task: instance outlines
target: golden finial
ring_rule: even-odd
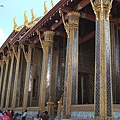
[[[14,30],[18,30],[17,29],[16,17],[13,18],[14,26]]]
[[[31,14],[32,16],[31,21],[34,21],[35,18],[34,13],[32,8],[31,10]]]
[[[44,3],[44,16],[48,11],[46,4],[46,0]]]
[[[53,0],[51,0],[51,4],[53,8],[54,7],[54,3]]]
[[[24,11],[24,26],[27,26],[28,28],[28,17],[27,19],[26,11]]]

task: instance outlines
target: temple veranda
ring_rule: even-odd
[[[120,20],[120,0],[61,0],[49,11],[47,11],[46,4],[44,4],[44,16],[42,17],[34,18],[33,10],[31,11],[32,15],[31,21],[29,22],[25,11],[24,13],[24,26],[17,26],[16,20],[14,18],[14,29],[9,36],[0,49],[0,109],[4,111],[5,110],[12,109],[16,112],[20,112],[24,109],[27,109],[29,115],[33,114],[37,114],[38,111],[42,112],[47,110],[51,118],[74,119],[88,119],[107,120],[120,119],[120,94],[119,96],[120,88]]]

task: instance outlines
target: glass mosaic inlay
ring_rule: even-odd
[[[67,42],[67,46],[66,59],[65,73],[64,89],[64,95],[63,99],[64,97],[63,102],[63,109],[64,107],[63,111],[63,115],[67,114],[66,113],[66,106],[67,92],[67,88],[68,74],[68,65],[69,55],[70,43],[70,39],[68,37]]]
[[[112,116],[111,103],[112,102],[111,99],[111,76],[110,73],[111,75],[110,71],[111,60],[110,62],[111,59],[110,57],[111,55],[111,54],[110,50],[111,52],[110,45],[110,35],[109,30],[110,32],[109,25],[109,21],[105,21],[105,28],[106,26],[105,30],[106,44],[106,77],[107,81],[106,79],[107,91],[107,116]]]
[[[96,86],[95,91],[95,96],[96,94],[95,98],[96,96],[95,101],[95,116],[99,116],[100,114],[100,22],[98,21],[96,21],[96,50],[95,48],[96,54],[95,52],[96,56],[95,54],[96,58],[95,56],[96,69],[95,67],[96,71],[95,72],[96,76],[95,81],[96,79],[95,83],[96,82],[95,88]]]
[[[50,81],[50,77],[51,77],[50,73],[51,73],[50,69],[51,61],[51,47],[49,47],[48,50],[48,61],[47,65],[48,63],[47,68],[47,74],[46,78],[47,76],[46,81],[46,102],[48,102],[49,98],[49,89],[50,85],[49,87]]]
[[[77,80],[76,76],[76,72],[78,72],[77,69],[78,65],[77,67],[78,60],[77,59],[78,55],[77,57],[78,53],[77,55],[78,51],[78,42],[77,29],[74,29],[74,37],[73,50],[73,55],[72,66],[73,64],[72,69],[72,105],[75,104],[76,104],[76,78]]]

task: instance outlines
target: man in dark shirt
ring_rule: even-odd
[[[42,113],[41,112],[40,118],[41,116],[42,120],[48,120],[49,118],[48,112],[46,111]]]

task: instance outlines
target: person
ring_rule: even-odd
[[[21,114],[17,113],[16,112],[15,119],[16,120],[22,120]]]
[[[7,115],[11,120],[12,117],[12,113],[11,115],[10,108],[7,113]]]
[[[2,120],[2,118],[3,114],[1,110],[0,111],[0,120]]]
[[[13,120],[14,116],[14,112],[15,111],[11,110],[11,114],[13,116],[11,116]]]
[[[14,120],[18,120],[19,113],[16,113],[14,116]]]
[[[42,120],[48,120],[49,118],[48,111],[44,111],[46,112],[41,113],[40,118],[41,116]]]
[[[39,114],[37,114],[36,118],[35,116],[33,120],[41,120],[41,117],[40,119]]]
[[[1,110],[0,111],[0,119],[1,117],[2,115],[3,117],[3,114]]]
[[[22,116],[22,120],[25,120],[27,116],[27,110],[25,110]]]
[[[4,114],[1,118],[3,119],[1,120],[10,120],[10,119],[7,114],[7,112],[4,112]]]

